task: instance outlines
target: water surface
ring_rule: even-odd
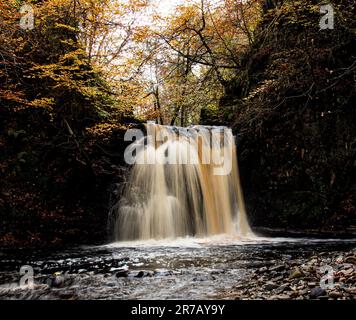
[[[42,250],[0,250],[0,299],[209,299],[222,298],[221,292],[243,282],[247,274],[257,268],[274,265],[293,259],[302,263],[303,259],[314,255],[352,250],[356,248],[356,240],[268,239],[254,239],[243,241],[231,237],[220,236],[201,239],[186,238],[175,240],[116,243],[104,246],[72,248],[54,251]],[[34,290],[19,287],[20,276],[19,271],[22,265],[29,265],[34,268],[35,280]],[[127,278],[124,270],[128,270]]]

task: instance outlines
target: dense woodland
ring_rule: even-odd
[[[107,237],[107,219],[110,208],[119,195],[128,172],[122,157],[126,146],[122,138],[127,128],[152,120],[160,124],[186,126],[193,124],[227,125],[233,128],[237,138],[242,179],[250,221],[257,230],[275,229],[281,232],[327,232],[337,235],[356,234],[356,122],[355,107],[356,45],[355,4],[349,0],[331,1],[335,11],[335,29],[320,30],[320,0],[294,1],[186,0],[168,16],[156,8],[157,1],[141,0],[51,0],[25,1],[33,7],[34,28],[22,29],[19,24],[31,11],[22,12],[23,0],[0,0],[0,245],[32,245],[104,242]]]

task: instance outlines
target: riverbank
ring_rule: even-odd
[[[271,261],[269,266],[266,265],[259,268],[251,268],[245,280],[240,284],[235,285],[232,290],[228,291],[221,296],[222,299],[249,300],[253,299],[264,300],[288,300],[292,299],[301,300],[311,299],[326,300],[356,300],[356,249],[346,252],[321,252],[305,258],[300,257],[296,258],[286,255],[283,260],[277,260]]]

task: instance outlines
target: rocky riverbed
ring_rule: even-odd
[[[222,297],[226,299],[260,299],[281,300],[298,299],[296,300],[313,299],[333,300],[336,299],[345,300],[347,299],[356,300],[356,249],[348,252],[321,252],[313,254],[305,258],[301,258],[293,259],[292,256],[285,255],[283,260],[277,260],[271,261],[269,266],[265,266],[255,269],[247,275],[242,284],[235,285],[232,289],[225,293]]]
[[[191,239],[133,244],[116,244],[108,246],[65,249],[48,251],[23,249],[19,250],[0,250],[0,299],[64,299],[68,300],[99,299],[184,299],[188,300],[207,299],[328,299],[356,299],[356,240],[329,240],[261,239],[245,242],[233,239],[213,238],[211,239]],[[33,267],[34,287],[20,286],[22,277],[20,270],[25,265]],[[333,283],[325,279],[333,275]]]

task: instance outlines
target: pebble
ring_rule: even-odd
[[[272,290],[278,288],[278,285],[276,283],[272,282],[268,282],[264,285],[264,289],[271,291]]]
[[[333,292],[333,291],[329,293],[329,297],[334,299],[338,299],[343,297],[343,294],[339,292]]]
[[[145,275],[144,271],[140,271],[135,277],[136,278],[143,278]]]
[[[326,293],[325,289],[319,288],[321,287],[315,287],[317,288],[313,288],[310,293],[310,297],[313,298],[318,298],[322,296],[325,296],[326,294]]]
[[[274,300],[287,299],[293,299],[298,300],[309,299],[328,300],[332,299],[343,300],[347,299],[350,300],[356,299],[356,271],[355,264],[356,254],[353,252],[348,254],[344,252],[323,252],[307,257],[299,257],[296,259],[284,259],[284,255],[281,255],[279,260],[275,260],[275,266],[270,266],[270,261],[266,260],[265,266],[255,266],[256,270],[251,270],[250,279],[246,279],[246,284],[242,284],[235,286],[230,294],[242,300],[253,299],[270,299]],[[324,274],[319,270],[327,265],[331,267],[334,271],[334,287],[331,289],[322,289],[319,284]]]
[[[282,285],[276,289],[276,293],[278,293],[279,294],[284,292],[285,291],[290,291],[291,289],[288,284],[284,284]]]
[[[347,263],[356,264],[356,256],[348,256],[347,258],[346,256],[345,262]]]
[[[292,279],[294,279],[299,278],[303,276],[303,274],[299,267],[297,267],[291,272],[290,277]]]
[[[285,266],[283,265],[278,265],[274,267],[272,267],[268,270],[273,271],[278,271],[276,272],[281,271],[285,269]]]
[[[64,277],[61,275],[55,275],[51,282],[51,286],[53,287],[60,288],[64,286],[64,281],[65,283]]]
[[[126,269],[122,269],[117,272],[116,275],[117,278],[121,278],[128,277],[129,271],[129,270],[125,268]]]
[[[315,282],[308,282],[307,286],[308,284],[308,287],[316,287],[317,283]]]

